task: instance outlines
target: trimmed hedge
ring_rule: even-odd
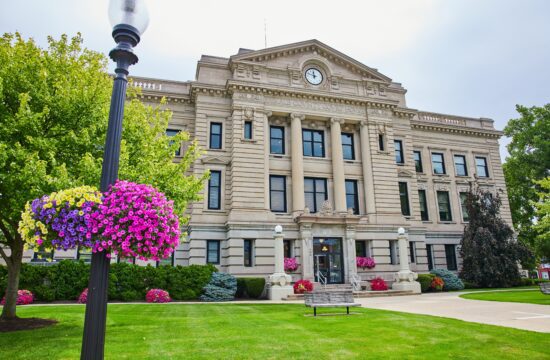
[[[254,298],[256,299],[260,298],[263,293],[265,286],[265,282],[266,284],[265,278],[246,278],[244,279],[246,288],[246,292],[250,298]]]
[[[169,266],[161,266],[157,268],[150,266],[142,266],[125,263],[111,264],[109,283],[109,299],[127,301],[144,300],[147,290],[154,288],[160,288],[168,291],[174,300],[191,300],[198,299],[213,273],[217,271],[213,265]],[[47,266],[30,265],[26,263],[22,266],[19,289],[29,289],[35,294],[36,300],[45,301],[63,300],[67,301],[76,300],[84,288],[88,287],[88,282],[90,270],[90,265],[81,261],[63,260],[58,263]],[[5,293],[7,278],[7,270],[4,266],[0,266],[0,294]]]
[[[443,279],[444,283],[443,291],[458,290],[464,290],[464,285],[455,273],[445,269],[434,269],[429,272]]]
[[[432,274],[419,274],[417,279],[421,286],[421,292],[424,293],[430,291],[431,284],[436,275]]]

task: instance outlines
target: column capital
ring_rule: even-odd
[[[300,113],[292,113],[291,112],[290,117],[293,119],[297,118],[298,119],[302,121],[305,119],[305,115]]]
[[[332,117],[330,120],[331,125],[335,124],[336,123],[341,124],[339,125],[343,125],[345,121],[344,119],[340,118]]]
[[[361,126],[368,126],[369,123],[368,120],[361,120],[360,123]]]

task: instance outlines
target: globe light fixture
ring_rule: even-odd
[[[128,80],[129,67],[138,62],[138,58],[132,49],[139,43],[140,39],[148,24],[148,14],[143,0],[111,0],[109,7],[109,17],[113,28],[112,35],[117,45],[109,54],[110,58],[116,63],[115,73],[103,161],[100,189],[103,193],[116,182],[118,175],[120,151],[122,132],[122,125]],[[107,252],[93,252],[92,257],[84,326],[81,355],[82,360],[103,359],[105,339],[110,261]]]
[[[399,227],[398,230],[398,234],[400,235],[404,235],[405,233],[405,229],[403,227]]]
[[[281,225],[276,225],[274,231],[275,229],[275,233],[280,234],[282,233],[283,229]]]

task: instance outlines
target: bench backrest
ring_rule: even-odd
[[[323,304],[331,304],[350,303],[354,303],[353,295],[353,291],[349,290],[335,290],[331,291],[316,291],[304,294],[305,303],[306,305]]]

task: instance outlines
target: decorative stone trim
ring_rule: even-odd
[[[451,133],[474,136],[493,138],[498,139],[503,135],[503,131],[493,130],[484,130],[464,127],[460,127],[447,125],[447,126],[431,124],[423,123],[416,121],[411,121],[411,128],[420,130]]]

